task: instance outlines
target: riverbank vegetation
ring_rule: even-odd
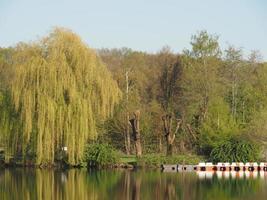
[[[218,161],[251,161],[266,160],[266,148],[267,136],[266,132],[267,108],[267,64],[262,61],[260,54],[255,50],[246,58],[241,48],[230,46],[225,50],[220,49],[218,36],[210,34],[205,30],[192,35],[191,48],[179,53],[173,53],[169,47],[163,47],[158,53],[147,53],[126,48],[92,50],[79,37],[69,30],[56,28],[46,37],[37,42],[27,43],[20,43],[13,47],[0,49],[0,147],[6,163],[13,161],[45,166],[63,162],[72,165],[80,165],[84,162],[96,161],[101,165],[127,161],[137,155],[132,161],[141,165],[157,165],[161,163],[175,162],[194,163],[201,160]]]

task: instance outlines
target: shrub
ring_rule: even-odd
[[[242,139],[235,138],[231,138],[229,139],[224,141],[217,145],[211,152],[210,156],[210,160],[214,162],[243,162],[256,161],[259,159],[260,151],[259,146],[256,145],[249,141]]]
[[[85,149],[84,156],[84,160],[90,168],[91,167],[104,167],[111,166],[117,163],[119,159],[118,153],[115,151],[113,147],[108,144],[92,143],[94,144],[88,144]]]

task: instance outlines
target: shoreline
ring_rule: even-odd
[[[52,164],[42,164],[38,165],[31,161],[21,161],[11,160],[13,161],[8,163],[4,161],[5,160],[0,161],[0,168],[12,168],[16,167],[25,168],[29,168],[52,169],[66,169],[77,168],[100,169],[161,169],[163,164],[179,164],[177,163],[183,164],[187,163],[189,165],[195,165],[202,161],[207,160],[203,157],[198,155],[190,154],[167,156],[163,154],[146,154],[141,157],[137,157],[133,155],[128,156],[124,155],[118,156],[115,161],[103,163],[99,163],[95,160],[93,160],[81,163],[78,165],[71,165],[64,161],[57,161]]]

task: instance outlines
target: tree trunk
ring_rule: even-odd
[[[162,153],[162,137],[160,133],[158,134],[159,136],[158,135],[159,140],[159,153]]]
[[[142,155],[142,151],[140,135],[140,112],[138,109],[135,113],[134,111],[134,119],[133,117],[130,121],[132,128],[133,133],[133,137],[135,142],[136,153],[137,157],[140,157]]]
[[[175,138],[175,136],[180,127],[181,121],[180,119],[177,119],[177,122],[175,132],[172,131],[172,115],[170,114],[168,114],[162,117],[164,129],[166,140],[167,146],[167,150],[166,154],[167,156],[171,156],[173,152],[173,145]]]
[[[127,122],[126,127],[125,142],[125,147],[127,156],[128,155],[130,155],[131,149],[131,143],[130,136],[129,123],[128,125],[129,121],[129,114],[127,110],[126,119],[126,124]]]
[[[180,142],[180,149],[179,147],[180,151],[180,152],[184,153],[186,151],[184,139],[183,138]]]
[[[168,139],[167,147],[167,151],[166,155],[168,156],[172,156],[173,152],[173,142],[169,141],[169,137]]]
[[[127,111],[126,116],[126,133],[125,140],[126,154],[129,155],[130,155],[131,149],[131,141],[130,136],[129,123],[128,125],[129,121],[129,114],[128,107],[129,91],[129,83],[128,72],[127,70],[125,75],[126,77],[126,113]]]

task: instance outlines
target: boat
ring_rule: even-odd
[[[233,163],[225,162],[219,162],[216,164],[214,164],[210,162],[201,162],[197,165],[183,165],[179,164],[175,165],[171,165],[165,164],[161,166],[162,170],[162,171],[175,172],[181,172],[204,171],[210,172],[215,171],[227,172],[229,171],[238,172],[242,171],[246,172],[256,172],[258,171],[267,172],[267,162],[260,162],[259,164],[256,162],[246,162],[245,164],[241,162],[231,162]]]

